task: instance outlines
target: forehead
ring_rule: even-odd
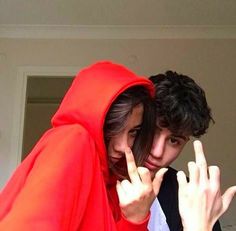
[[[169,121],[165,116],[158,116],[157,114],[156,119],[156,127],[160,129],[166,129],[172,134],[178,136],[182,136],[187,137],[189,138],[193,136],[192,127],[191,128],[191,123],[182,123],[180,120],[179,123],[177,119],[174,120],[178,122]]]
[[[133,108],[130,115],[135,117],[136,116],[140,116],[141,115],[142,116],[144,110],[143,103],[142,105],[141,103],[137,105],[133,107]]]
[[[142,118],[144,109],[142,104],[137,104],[139,105],[134,106],[129,116],[128,117],[127,121],[131,122],[140,121]]]
[[[144,105],[140,104],[136,106],[132,109],[132,110],[130,114],[128,116],[125,123],[124,129],[122,129],[123,131],[127,129],[134,128],[132,127],[140,126],[142,122],[143,114],[143,106]]]
[[[124,136],[123,135],[128,133],[132,131],[132,130],[138,130],[140,129],[142,125],[142,121],[143,109],[142,105],[139,105],[135,106],[126,119],[125,123],[124,124],[120,130],[113,134],[110,138],[109,143],[112,141],[113,142],[117,139],[118,139]]]
[[[173,136],[177,138],[180,138],[186,141],[188,141],[190,139],[190,135],[187,135],[189,134],[182,132],[184,133],[174,132],[172,131],[167,128],[163,127],[161,127],[156,124],[156,132],[164,134],[167,136]]]

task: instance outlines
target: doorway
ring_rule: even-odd
[[[24,120],[23,135],[22,152],[21,157],[21,161],[27,156],[44,132],[51,127],[50,121],[57,109],[70,85],[71,85],[73,78],[72,76],[27,76],[26,94]]]

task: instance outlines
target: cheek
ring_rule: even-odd
[[[168,165],[171,163],[176,160],[179,155],[181,151],[181,150],[178,149],[178,150],[172,148],[171,147],[165,156],[165,160]]]
[[[110,156],[112,155],[112,142],[110,141],[107,146],[107,155]]]
[[[128,140],[128,145],[131,149],[132,148],[134,143],[135,139],[134,137],[130,137]]]

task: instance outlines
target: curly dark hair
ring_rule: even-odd
[[[199,137],[204,134],[205,134],[209,126],[210,121],[215,122],[211,114],[211,110],[207,103],[204,90],[191,78],[189,76],[183,75],[172,71],[168,71],[164,74],[159,74],[148,78],[154,83],[156,91],[155,95],[156,111],[157,121],[156,122],[159,127],[167,128],[172,132],[176,134],[184,134],[190,136]]]

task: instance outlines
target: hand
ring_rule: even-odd
[[[154,179],[152,181],[150,173],[148,169],[144,167],[137,167],[135,163],[134,157],[131,150],[129,149],[125,151],[126,160],[127,164],[128,174],[130,178],[130,181],[124,180],[120,182],[118,181],[116,186],[119,199],[120,203],[121,212],[129,221],[137,223],[145,219],[149,212],[151,205],[153,202],[159,191],[162,180],[164,174],[167,170],[166,168],[160,169],[156,174]]]
[[[179,209],[183,224],[184,230],[205,231],[211,231],[215,223],[219,218],[228,208],[236,192],[236,186],[233,186],[227,189],[225,193],[221,196],[220,183],[220,171],[217,166],[213,166],[207,167],[207,163],[204,154],[202,145],[200,141],[194,141],[194,147],[196,162],[188,162],[189,176],[189,184],[187,182],[185,174],[181,171],[177,173],[177,177],[179,185]]]

